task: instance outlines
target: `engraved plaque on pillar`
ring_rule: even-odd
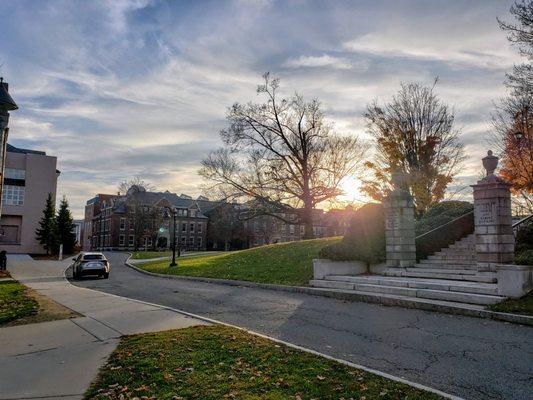
[[[400,214],[399,210],[395,209],[393,209],[388,212],[386,219],[386,229],[390,230],[394,230],[399,229],[400,223]]]
[[[475,205],[475,225],[491,225],[496,223],[497,219],[497,205],[494,200],[490,199],[491,200],[479,200]]]

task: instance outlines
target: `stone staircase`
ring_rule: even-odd
[[[310,281],[310,285],[316,287],[358,292],[397,296],[478,305],[485,305],[497,303],[505,299],[498,295],[496,272],[481,272],[477,271],[475,256],[475,235],[471,234],[414,265],[410,268],[387,268],[382,275],[360,275],[356,276],[338,275],[328,275],[323,279]]]

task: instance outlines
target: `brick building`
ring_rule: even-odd
[[[119,195],[99,194],[87,202],[85,210],[84,250],[106,249],[127,250],[148,248],[167,248],[171,246],[173,235],[173,219],[168,210],[176,210],[176,240],[180,248],[184,250],[205,250],[208,218],[204,213],[220,204],[201,197],[194,199],[183,194],[179,196],[169,192],[149,192],[140,186],[132,186],[124,196]]]
[[[305,227],[300,218],[301,209],[294,209],[281,205],[277,211],[282,219],[269,215],[256,215],[251,218],[247,217],[253,210],[253,204],[234,204],[212,201],[202,196],[195,199],[183,194],[179,196],[170,192],[149,192],[140,186],[132,186],[125,195],[98,194],[86,202],[84,225],[81,242],[85,251],[109,249],[120,250],[167,248],[171,247],[173,234],[172,217],[163,218],[164,213],[170,209],[177,209],[176,226],[176,240],[181,249],[190,251],[212,249],[237,249],[277,243],[303,240]],[[320,238],[339,234],[338,229],[332,229],[332,222],[324,210],[316,209],[313,214],[313,228],[315,237]]]

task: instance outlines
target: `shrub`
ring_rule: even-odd
[[[360,208],[355,212],[346,235],[341,242],[325,247],[319,253],[320,257],[340,261],[356,260],[364,262],[368,265],[383,262],[385,259],[385,233],[384,210],[382,204],[370,203]]]
[[[520,226],[515,239],[515,251],[517,254],[527,250],[533,250],[533,220],[529,220]]]
[[[427,212],[420,217],[416,222],[415,228],[417,236],[427,232],[455,219],[473,210],[474,208],[472,203],[461,201],[443,201],[429,208]]]
[[[528,249],[530,250],[525,250],[520,252],[516,254],[515,259],[515,264],[520,265],[533,265],[533,249]]]

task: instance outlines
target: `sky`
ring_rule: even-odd
[[[476,182],[481,170],[481,158],[488,149],[486,138],[495,101],[505,95],[504,74],[520,59],[499,28],[495,17],[509,18],[510,1],[470,0],[311,1],[227,0],[206,1],[124,0],[0,0],[0,39],[0,73],[10,85],[10,93],[21,108],[11,114],[10,143],[19,147],[41,150],[58,157],[58,197],[67,196],[75,217],[82,217],[85,202],[97,193],[115,193],[120,182],[138,175],[161,191],[201,195],[203,181],[197,172],[204,156],[221,145],[219,131],[226,126],[225,111],[235,102],[260,101],[255,91],[265,71],[280,78],[283,93],[320,99],[327,116],[339,133],[368,139],[362,114],[370,101],[387,102],[403,82],[431,84],[438,75],[437,95],[454,109],[468,158],[453,187],[463,187]],[[356,178],[346,181],[347,200],[360,200]]]

